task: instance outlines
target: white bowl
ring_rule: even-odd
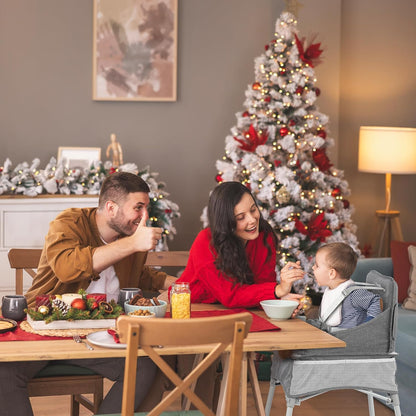
[[[136,311],[133,311],[128,313],[128,316],[137,318],[141,318],[145,319],[150,318],[155,318],[156,316],[154,312],[150,312],[150,314],[148,315],[135,315]]]
[[[293,300],[278,299],[266,300],[259,302],[268,317],[271,319],[280,320],[285,320],[290,318],[294,310],[295,310],[299,303]]]
[[[159,301],[161,305],[157,306],[145,306],[131,305],[130,306],[129,301],[125,301],[124,305],[124,309],[127,315],[130,312],[141,309],[142,310],[148,310],[155,313],[156,317],[164,317],[167,309],[167,302],[160,300]]]

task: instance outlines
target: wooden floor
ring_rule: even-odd
[[[367,397],[359,392],[348,390],[330,392],[306,401],[299,407],[295,407],[293,414],[295,416],[368,416]],[[69,415],[69,396],[56,396],[54,397],[48,397],[32,398],[31,400],[35,416],[64,416]],[[271,414],[273,416],[285,415],[285,400],[281,388],[277,386]],[[394,412],[375,400],[375,410],[376,416],[392,416]],[[248,399],[248,416],[257,416],[251,394]],[[260,384],[264,402],[265,402],[269,386],[269,383],[262,381]],[[90,416],[92,413],[83,408],[79,414],[82,416]],[[106,391],[110,385],[106,382]]]

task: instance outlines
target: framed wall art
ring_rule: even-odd
[[[93,21],[93,99],[104,101],[176,101],[177,85],[177,0],[94,0]]]
[[[58,163],[62,161],[64,166],[69,169],[84,168],[89,168],[93,162],[101,160],[101,148],[97,147],[58,147],[58,157],[57,159]]]

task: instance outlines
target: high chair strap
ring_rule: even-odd
[[[320,315],[320,319],[324,324],[328,320],[342,303],[347,296],[354,291],[360,289],[370,290],[383,292],[386,290],[378,284],[372,284],[364,282],[356,282],[349,286],[342,291],[337,299],[333,303],[326,313],[325,315]]]

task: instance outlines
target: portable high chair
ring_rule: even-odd
[[[381,313],[371,320],[356,327],[348,329],[339,329],[331,334],[347,342],[345,348],[302,350],[293,353],[290,359],[281,359],[275,351],[272,362],[270,387],[265,409],[266,415],[270,415],[275,386],[281,384],[285,394],[287,406],[286,416],[292,416],[294,405],[299,405],[303,401],[331,390],[344,389],[355,389],[368,395],[369,416],[375,416],[373,397],[378,398],[392,404],[396,416],[401,416],[398,394],[398,390],[395,378],[396,369],[395,352],[396,323],[397,319],[397,285],[393,278],[381,274],[373,270],[368,273],[366,282],[377,286],[376,290],[382,299],[383,309]],[[317,320],[308,321],[316,326],[320,325]],[[385,290],[378,290],[381,286]]]

